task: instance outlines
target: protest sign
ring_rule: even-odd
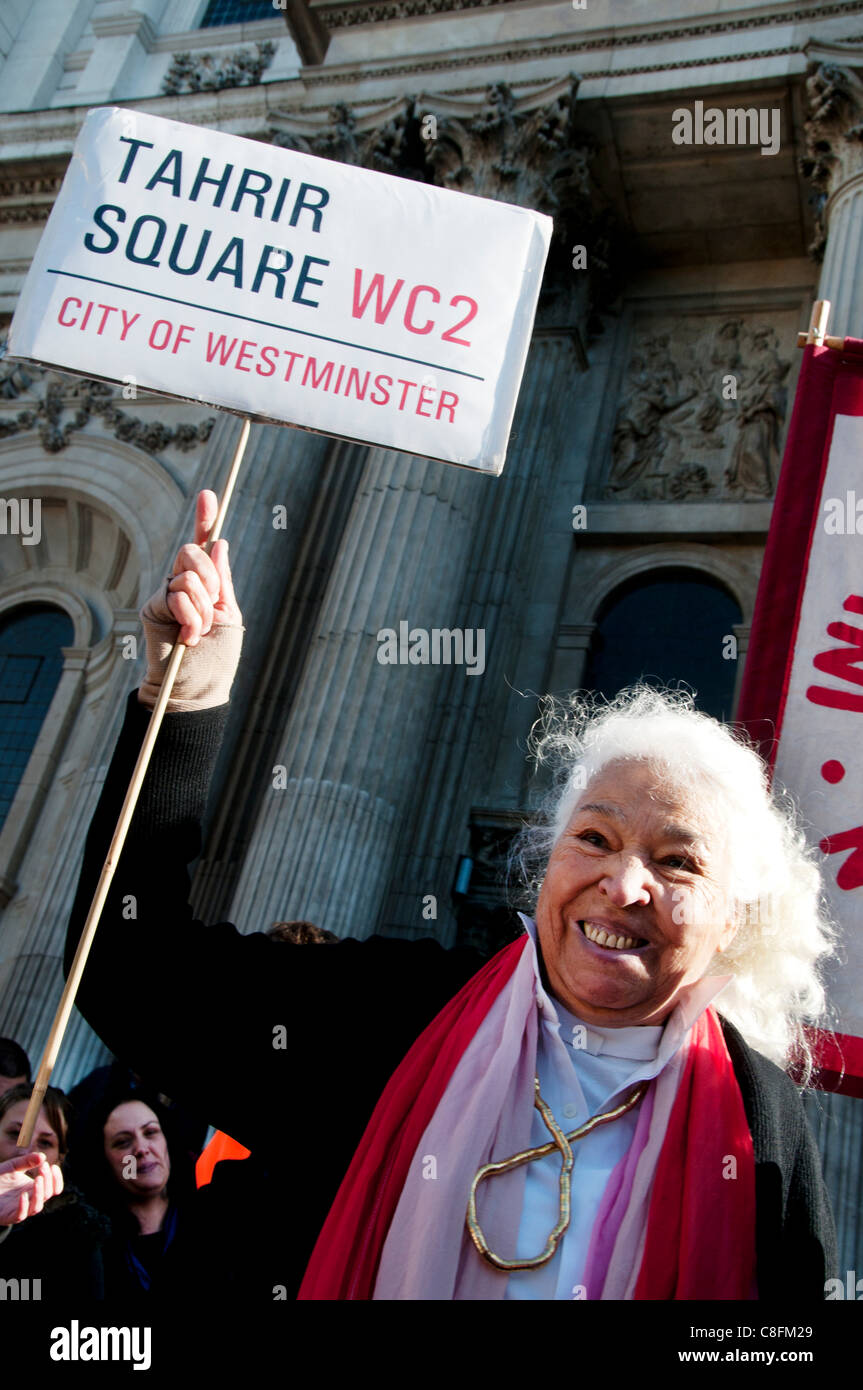
[[[860,733],[863,716],[863,598],[858,549],[863,527],[863,500],[860,496],[860,459],[863,448],[863,341],[845,337],[835,348],[810,343],[805,350],[763,565],[737,717],[760,747],[780,789],[788,788],[800,805],[810,842],[820,850],[825,900],[841,936],[841,955],[831,962],[824,977],[836,1033],[821,1035],[816,1050],[827,1088],[863,1097],[863,829],[859,793]]]
[[[125,109],[99,108],[89,112],[21,294],[10,333],[9,355],[222,407],[262,420],[287,423],[499,474],[503,465],[552,228],[550,218],[529,210]]]

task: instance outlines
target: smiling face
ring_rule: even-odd
[[[605,1027],[662,1023],[674,1008],[681,989],[704,976],[715,953],[729,944],[737,929],[727,921],[724,846],[707,810],[686,794],[657,789],[657,773],[644,761],[616,761],[605,766],[582,794],[566,828],[550,856],[536,911],[538,938],[551,992],[583,1021]]]
[[[170,1175],[170,1163],[166,1139],[155,1114],[147,1105],[139,1101],[130,1101],[114,1108],[104,1126],[104,1147],[107,1160],[116,1179],[129,1194],[132,1200],[162,1192],[166,1186]]]

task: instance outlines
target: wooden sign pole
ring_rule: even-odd
[[[68,1022],[101,914],[133,815],[159,730],[186,647],[178,638],[171,652],[158,696],[124,801],[74,959],[54,1018],[18,1139],[18,1147],[25,1151],[29,1149],[33,1133]],[[213,526],[203,547],[207,554],[220,535],[231,496],[237,479],[250,432],[250,420],[245,418]]]
[[[799,332],[797,336],[797,346],[801,348],[809,344],[824,346],[840,350],[844,348],[844,337],[835,337],[826,335],[827,322],[831,306],[830,301],[820,300],[814,303],[811,314],[809,330],[805,333]]]

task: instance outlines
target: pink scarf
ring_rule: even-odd
[[[527,935],[502,950],[445,1006],[408,1052],[382,1094],[316,1243],[298,1298],[305,1299],[495,1300],[504,1297],[508,1275],[482,1260],[464,1227],[468,1192],[477,1168],[530,1146],[537,1045],[535,946]],[[740,1093],[716,1013],[710,1007],[691,1027],[682,1047],[650,1085],[641,1103],[634,1141],[611,1175],[593,1227],[584,1279],[589,1299],[746,1299],[753,1296],[755,1269],[754,1156]],[[515,1252],[527,1169],[522,1167],[480,1186],[477,1215],[495,1250]]]

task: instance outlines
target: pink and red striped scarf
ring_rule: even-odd
[[[470,1183],[479,1167],[530,1146],[537,1044],[535,945],[528,934],[496,954],[439,1013],[403,1059],[382,1094],[318,1238],[298,1296],[302,1300],[491,1300],[504,1298],[508,1275],[486,1264],[474,1247],[464,1224]],[[651,1084],[641,1103],[633,1142],[610,1176],[593,1228],[584,1278],[587,1299],[733,1300],[755,1298],[755,1215],[753,1146],[738,1085],[716,1013],[711,1006],[692,1025],[681,1047]],[[505,1255],[516,1250],[526,1171],[524,1166],[480,1186],[478,1217],[494,1248]]]

